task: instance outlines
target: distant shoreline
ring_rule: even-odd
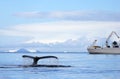
[[[1,53],[23,53],[21,54],[26,53],[34,53],[32,54],[39,53],[62,53],[66,54],[73,53],[89,53],[87,52],[0,52]]]

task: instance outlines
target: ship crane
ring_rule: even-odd
[[[120,38],[117,34],[116,32],[112,31],[110,35],[108,37],[106,41],[106,47],[110,47],[108,44],[109,39],[111,38],[114,33],[118,39]]]
[[[96,39],[91,46],[95,46],[95,45],[97,41]]]

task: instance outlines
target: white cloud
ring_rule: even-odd
[[[47,12],[42,12],[34,11],[32,12],[23,12],[15,13],[14,15],[16,16],[28,18],[48,18],[57,19],[70,20],[74,20],[89,21],[120,21],[120,14],[119,16],[120,12],[112,12],[98,11],[61,11]]]
[[[11,28],[4,29],[0,29],[0,35],[11,36],[19,36],[32,37],[33,39],[26,41],[24,41],[28,43],[31,42],[47,42],[45,43],[51,42],[55,42],[60,41],[60,42],[70,39],[75,39],[80,38],[85,39],[81,37],[87,37],[89,39],[99,37],[107,37],[111,31],[115,31],[119,33],[120,33],[120,22],[109,22],[87,21],[57,21],[59,22],[54,22],[38,23],[28,24],[24,24],[13,26],[9,27]]]

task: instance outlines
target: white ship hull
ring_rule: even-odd
[[[91,54],[120,54],[120,38],[117,34],[116,32],[112,31],[110,35],[108,37],[105,42],[105,46],[103,48],[103,44],[102,46],[96,45],[97,40],[94,41],[92,45],[87,48],[88,52]],[[109,40],[114,33],[118,39],[119,40],[111,40],[111,44]]]
[[[97,49],[93,48],[91,48],[91,47],[87,49],[90,54],[120,54],[120,48],[95,48]]]

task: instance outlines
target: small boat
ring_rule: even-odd
[[[111,33],[106,40],[106,42],[104,43],[106,43],[104,47],[95,45],[97,41],[97,40],[94,41],[92,45],[87,48],[88,52],[91,54],[120,54],[120,46],[119,41],[112,41],[112,44],[109,44],[109,40],[114,33],[118,39],[120,38],[117,34],[116,32],[112,31]]]

